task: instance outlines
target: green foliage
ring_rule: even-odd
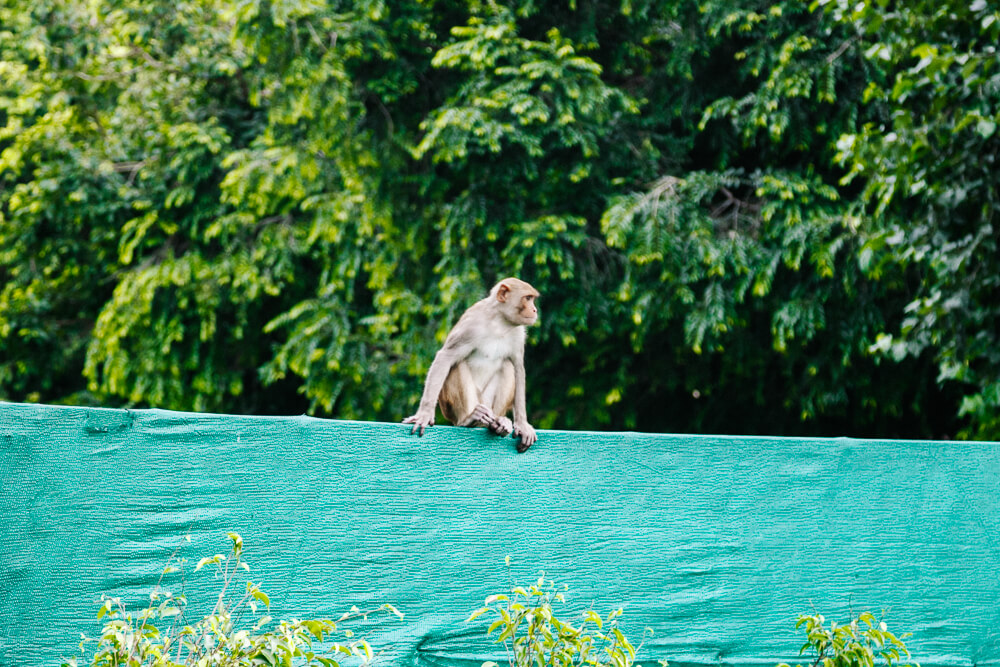
[[[79,648],[86,656],[82,663],[75,657],[62,667],[76,667],[81,664],[97,667],[247,667],[254,665],[316,665],[336,667],[345,659],[359,665],[371,665],[375,654],[366,640],[355,636],[351,630],[337,625],[384,611],[403,617],[391,604],[367,611],[353,608],[336,620],[315,619],[274,622],[266,612],[271,600],[257,585],[241,576],[249,567],[243,556],[243,540],[238,534],[228,533],[232,543],[230,554],[201,558],[194,571],[207,567],[214,569],[221,586],[216,603],[210,614],[192,623],[186,617],[188,602],[185,595],[172,593],[161,586],[164,577],[179,571],[187,560],[172,558],[150,595],[148,605],[137,612],[130,611],[120,598],[103,596],[97,619],[106,619],[100,637],[83,639]]]
[[[353,607],[336,620],[312,619],[275,622],[268,612],[271,598],[243,573],[251,570],[243,554],[243,537],[229,532],[230,552],[200,559],[192,572],[208,568],[219,583],[219,593],[210,612],[192,623],[186,594],[170,592],[163,583],[167,576],[183,575],[187,559],[172,555],[149,595],[149,603],[137,610],[119,598],[102,595],[96,618],[105,621],[100,636],[81,640],[80,647],[83,657],[70,659],[62,666],[123,667],[249,667],[253,665],[318,665],[336,667],[344,660],[353,665],[372,665],[376,654],[369,642],[342,625],[384,612],[403,618],[403,614],[390,604],[366,611]],[[602,616],[590,608],[570,619],[556,613],[556,606],[565,603],[566,586],[559,587],[542,573],[531,586],[511,586],[509,592],[491,595],[466,620],[467,624],[483,616],[493,619],[486,632],[504,647],[509,665],[523,667],[534,665],[625,667],[634,665],[642,644],[632,644],[620,627],[621,607]],[[807,636],[799,655],[810,654],[809,667],[873,667],[878,659],[887,667],[912,667],[901,662],[911,656],[903,640],[910,636],[890,633],[885,622],[865,611],[841,626],[817,614],[800,616],[795,628],[804,628]],[[482,667],[498,667],[496,662],[485,662]]]
[[[997,437],[1000,391],[995,236],[997,125],[996,12],[984,3],[919,3],[896,11],[879,3],[651,2],[360,2],[65,0],[0,2],[0,397],[13,400],[138,405],[227,412],[310,413],[348,418],[397,420],[412,410],[436,347],[459,314],[504,275],[518,275],[540,288],[542,316],[529,341],[529,411],[537,426],[788,434]]]
[[[910,654],[903,640],[910,636],[905,634],[898,637],[889,631],[885,622],[876,618],[869,612],[863,612],[843,626],[831,621],[829,625],[825,625],[825,618],[820,614],[800,616],[795,628],[804,628],[808,638],[800,650],[800,655],[809,652],[811,656],[810,667],[873,667],[878,660],[887,667],[912,667],[908,664],[902,664],[900,660],[909,658]],[[790,667],[783,662],[777,667]],[[911,663],[915,667],[919,667],[918,663]]]
[[[910,3],[898,13],[878,7],[829,2],[826,11],[836,22],[857,27],[857,56],[877,65],[884,74],[869,81],[864,93],[871,119],[837,140],[838,160],[849,169],[843,181],[862,180],[864,191],[859,203],[878,226],[867,243],[873,273],[895,264],[911,270],[918,276],[919,285],[898,327],[880,336],[872,349],[892,359],[931,354],[937,364],[939,382],[959,383],[966,390],[960,413],[971,418],[965,436],[1000,438],[1000,307],[995,296],[1000,285],[996,224],[999,187],[997,157],[1000,146],[1000,69],[995,46],[1000,38],[1000,14],[989,2]]]
[[[583,159],[593,157],[599,152],[602,135],[617,113],[638,113],[638,105],[621,91],[607,85],[601,78],[602,68],[591,59],[578,53],[575,45],[554,27],[547,32],[545,42],[519,37],[513,13],[508,9],[491,6],[488,18],[473,17],[468,26],[454,27],[451,32],[457,41],[439,50],[431,62],[435,67],[461,70],[469,75],[450,100],[420,126],[426,133],[415,151],[417,158],[429,153],[435,162],[455,162],[464,160],[470,153],[500,153],[512,149],[530,158],[540,158],[556,149],[575,149]],[[579,182],[589,174],[584,162],[566,175],[570,182]]]
[[[553,610],[554,605],[565,602],[563,593],[543,573],[535,583],[527,587],[514,586],[508,594],[498,594],[487,597],[483,606],[472,613],[466,622],[470,622],[486,614],[496,617],[489,627],[489,634],[498,633],[494,643],[504,644],[510,666],[550,665],[564,667],[576,665],[627,667],[634,664],[637,652],[641,647],[630,642],[618,626],[622,609],[613,610],[604,618],[592,610],[584,611],[578,622],[560,619]],[[482,667],[498,667],[496,662],[485,662]],[[665,666],[668,662],[661,660],[659,664]]]

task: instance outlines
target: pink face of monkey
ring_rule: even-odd
[[[531,326],[537,319],[538,313],[535,301],[539,294],[530,284],[516,279],[507,279],[500,283],[496,291],[496,300],[502,304],[501,309],[506,319],[513,324]]]

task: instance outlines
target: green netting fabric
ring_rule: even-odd
[[[853,611],[888,609],[890,628],[915,633],[909,644],[921,664],[959,666],[1000,663],[1000,444],[726,437],[545,431],[527,455],[481,430],[435,427],[419,440],[404,425],[335,421],[0,404],[0,665],[52,665],[75,653],[80,631],[94,633],[96,604],[102,591],[137,601],[145,598],[171,552],[191,535],[182,553],[192,560],[225,550],[229,529],[243,534],[254,578],[271,594],[274,617],[337,616],[352,605],[395,604],[407,617],[375,624],[372,639],[388,664],[473,665],[502,655],[483,635],[484,625],[462,622],[484,597],[510,585],[503,557],[511,555],[514,580],[532,582],[539,570],[570,587],[568,609],[625,607],[625,631],[637,640],[646,626],[654,631],[642,653],[677,664],[760,665],[795,659],[801,640],[793,627],[796,614],[816,610],[834,619]],[[186,586],[192,600],[215,587],[198,573]]]

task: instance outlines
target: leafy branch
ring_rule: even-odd
[[[321,619],[281,621],[270,630],[263,629],[273,621],[269,614],[258,615],[259,606],[270,608],[270,598],[256,583],[246,580],[244,593],[232,600],[228,595],[231,586],[239,584],[238,574],[251,569],[243,557],[243,539],[237,533],[227,533],[233,545],[228,555],[220,554],[201,558],[194,571],[213,565],[223,583],[212,612],[196,622],[188,624],[184,616],[188,603],[185,594],[174,594],[163,588],[164,576],[180,571],[186,559],[176,559],[176,551],[171,556],[150,596],[148,606],[137,613],[131,612],[121,598],[103,595],[97,618],[107,618],[99,638],[83,637],[79,649],[86,655],[88,645],[95,644],[91,657],[81,664],[75,657],[63,663],[63,667],[76,667],[80,664],[104,667],[240,667],[250,665],[309,665],[339,667],[341,659],[353,659],[353,664],[370,665],[376,655],[365,638],[356,638],[353,631],[337,624],[367,619],[370,614],[389,612],[402,619],[403,614],[389,604],[366,610],[353,607],[335,620]],[[256,620],[250,627],[241,627],[241,619],[248,610]],[[331,643],[333,635],[339,638]]]

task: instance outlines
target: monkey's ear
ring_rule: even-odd
[[[501,284],[498,289],[496,297],[499,302],[505,302],[507,299],[507,294],[512,290],[505,284]]]

